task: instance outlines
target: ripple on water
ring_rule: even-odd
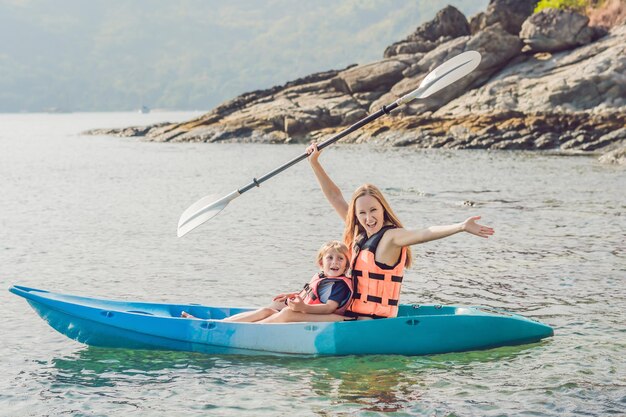
[[[405,226],[414,228],[457,222],[476,214],[497,231],[488,241],[463,235],[414,247],[414,266],[406,275],[402,298],[406,303],[475,304],[507,309],[555,326],[555,336],[539,344],[477,352],[419,357],[380,356],[328,358],[242,357],[86,348],[53,332],[22,301],[5,292],[2,299],[6,320],[0,320],[3,342],[0,346],[0,399],[5,415],[240,415],[261,416],[296,415],[460,415],[494,416],[511,415],[567,416],[574,415],[626,415],[625,315],[626,227],[623,171],[598,167],[592,158],[560,158],[552,155],[509,152],[459,152],[338,146],[324,153],[324,165],[347,197],[363,181],[380,186]],[[222,305],[264,305],[276,292],[299,289],[315,269],[314,255],[323,241],[342,237],[342,223],[323,198],[307,165],[300,165],[242,196],[212,221],[180,240],[174,234],[179,214],[198,197],[235,189],[263,171],[280,165],[301,151],[296,146],[151,144],[113,138],[76,136],[75,129],[119,123],[118,115],[65,115],[68,122],[43,129],[37,114],[14,118],[0,115],[3,132],[19,131],[19,141],[3,135],[0,174],[3,179],[1,275],[5,288],[14,283],[86,295],[115,298],[189,302]],[[372,169],[357,176],[348,167],[362,166],[365,160]]]

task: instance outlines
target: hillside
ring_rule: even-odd
[[[415,25],[430,19],[448,0],[399,2],[391,0],[292,1],[288,0],[238,0],[225,2],[189,0],[173,2],[161,0],[140,0],[111,4],[105,0],[44,2],[29,0],[0,0],[0,100],[0,112],[34,112],[56,109],[60,111],[112,111],[135,110],[141,107],[187,110],[209,109],[244,92],[267,87],[314,72],[378,59],[387,44],[409,32]],[[451,0],[452,5],[473,14],[486,4],[486,0]]]
[[[412,103],[390,117],[380,119],[345,140],[355,142],[370,142],[396,146],[462,149],[510,149],[606,152],[618,147],[626,137],[626,26],[622,23],[610,29],[589,25],[588,17],[569,11],[549,9],[533,14],[535,1],[493,0],[486,11],[468,19],[456,8],[449,6],[441,10],[433,20],[423,24],[407,37],[386,47],[383,59],[371,63],[318,73],[269,89],[243,94],[221,105],[199,118],[185,123],[103,132],[143,137],[155,141],[205,141],[305,142],[326,137],[414,89],[428,72],[449,58],[467,50],[478,50],[484,58],[477,70],[451,87],[429,99]]]

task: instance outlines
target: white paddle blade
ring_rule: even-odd
[[[426,76],[417,89],[407,94],[398,100],[399,105],[407,103],[417,98],[425,98],[444,88],[470,73],[477,68],[481,60],[481,55],[476,51],[466,51],[454,57],[437,67]]]
[[[234,199],[240,195],[239,191],[235,191],[221,198],[219,195],[211,195],[204,197],[185,210],[179,219],[177,231],[177,236],[181,237],[210,219],[216,216],[220,212]]]

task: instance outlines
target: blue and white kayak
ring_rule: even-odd
[[[117,348],[174,350],[221,354],[272,354],[339,355],[383,354],[420,355],[458,352],[532,343],[553,335],[551,327],[516,314],[488,307],[440,305],[401,305],[396,318],[342,322],[267,324],[223,322],[219,319],[252,309],[202,306],[195,304],[175,304],[117,301],[62,294],[21,286],[12,286],[9,291],[24,298],[50,326],[70,338],[87,345]],[[182,310],[192,314],[196,319],[180,318]]]

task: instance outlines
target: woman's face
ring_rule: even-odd
[[[358,198],[355,203],[355,210],[358,222],[365,230],[368,237],[378,232],[384,225],[384,210],[380,202],[375,198],[370,195],[365,195]]]

